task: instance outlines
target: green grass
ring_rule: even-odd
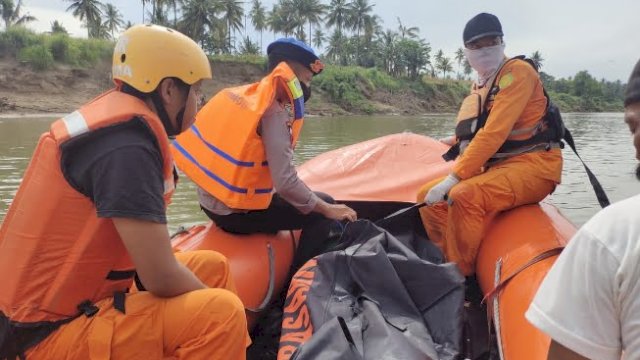
[[[267,63],[267,57],[260,55],[240,55],[222,54],[217,55],[210,55],[209,58],[212,62],[223,62],[244,63],[261,66],[266,69]]]
[[[45,70],[51,68],[56,63],[60,63],[80,67],[89,67],[100,61],[108,59],[112,56],[114,42],[98,39],[86,39],[72,38],[63,34],[37,34],[32,31],[22,27],[13,27],[6,31],[0,33],[0,54],[15,58],[38,70]]]
[[[561,93],[550,91],[549,95],[552,101],[559,107],[562,112],[620,112],[624,108],[622,99],[617,99],[613,101],[607,101],[601,98],[584,98],[565,93]]]
[[[423,101],[436,103],[441,106],[454,107],[460,103],[469,90],[469,82],[464,81],[433,79],[426,76],[420,79],[396,78],[389,75],[384,72],[374,68],[328,66],[322,74],[314,79],[314,85],[320,88],[329,98],[333,102],[347,111],[361,113],[372,113],[374,109],[371,99],[376,91],[381,91],[392,95],[403,94],[409,94],[414,96],[416,101]]]

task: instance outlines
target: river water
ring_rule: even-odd
[[[611,200],[615,201],[640,193],[640,183],[634,178],[635,160],[631,137],[621,113],[599,113],[595,114],[565,114],[564,118],[567,126],[572,132],[581,156],[599,178]],[[301,163],[323,152],[343,146],[389,134],[407,131],[431,136],[437,138],[449,135],[453,128],[453,114],[406,117],[397,116],[309,118],[305,123],[296,153],[296,162]],[[16,118],[0,117],[0,222],[4,218],[40,134],[47,130],[54,117],[41,116]],[[581,163],[569,148],[564,150],[565,160],[562,183],[551,197],[544,200],[555,204],[575,225],[580,225],[600,209]],[[203,222],[207,219],[199,210],[194,185],[183,175],[169,210],[169,222],[171,228]]]

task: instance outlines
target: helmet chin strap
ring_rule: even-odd
[[[178,131],[176,135],[182,132],[182,129],[184,117],[184,113],[186,109],[186,105],[184,106],[183,106],[177,114],[176,117],[176,119]]]

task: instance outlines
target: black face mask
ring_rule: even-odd
[[[305,103],[310,99],[311,95],[311,87],[306,84],[302,82],[300,82],[304,98],[304,101]]]
[[[636,172],[635,173],[636,177],[640,182],[640,164],[638,164],[636,168]]]

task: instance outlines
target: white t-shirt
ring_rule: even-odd
[[[545,278],[526,314],[526,318],[535,326],[547,334],[557,342],[579,354],[590,359],[607,360],[619,360],[623,350],[627,359],[640,359],[640,194],[605,208],[588,221],[575,235]]]

